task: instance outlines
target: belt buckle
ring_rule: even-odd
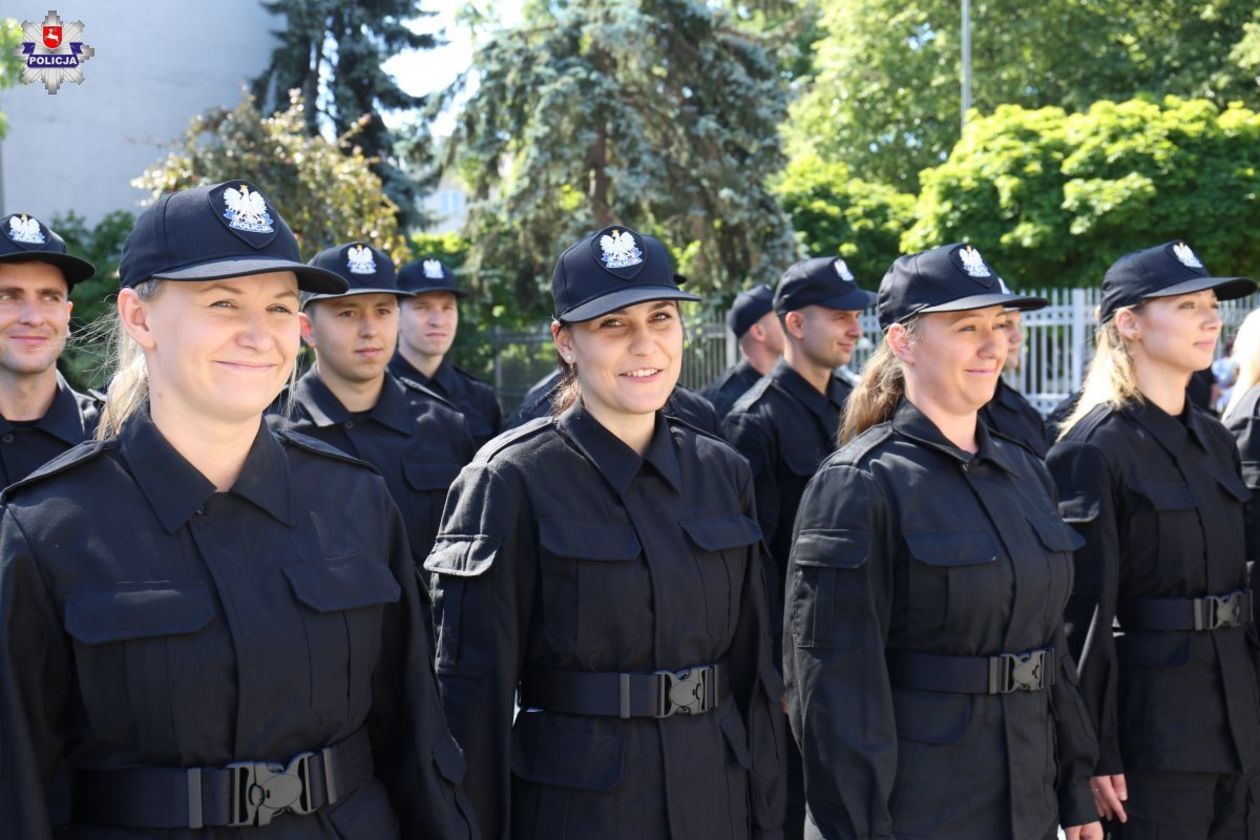
[[[1045,687],[1047,650],[1042,649],[1016,654],[1001,654],[990,659],[989,693],[994,694],[1037,691]]]
[[[1243,610],[1244,600],[1242,591],[1236,591],[1222,596],[1210,595],[1200,599],[1201,608],[1195,612],[1195,630],[1214,630],[1241,626],[1244,622]]]
[[[655,670],[654,674],[662,678],[658,683],[657,708],[655,718],[667,718],[676,713],[689,714],[697,714],[709,711],[712,707],[709,701],[714,668],[710,666],[699,666],[675,672]]]
[[[285,813],[308,814],[314,811],[310,761],[316,754],[312,752],[304,752],[294,757],[287,766],[278,763],[260,762],[240,762],[227,765],[231,781],[230,820],[228,827],[267,826],[275,816]]]

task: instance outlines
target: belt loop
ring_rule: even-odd
[[[188,827],[195,830],[204,828],[202,804],[201,773],[201,768],[189,768],[186,772],[188,811]]]
[[[321,750],[326,796],[326,804],[330,805],[338,802],[338,794],[336,780],[336,770],[333,751],[333,747],[326,747]]]
[[[627,673],[621,673],[619,676],[619,718],[628,720],[631,716],[630,689],[630,679],[631,675]]]

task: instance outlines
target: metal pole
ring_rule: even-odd
[[[968,112],[971,107],[971,37],[970,0],[962,0],[962,80],[961,103],[961,127],[965,128]]]

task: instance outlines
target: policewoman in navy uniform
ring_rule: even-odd
[[[26,477],[39,466],[73,446],[92,437],[96,427],[98,406],[91,397],[75,392],[57,370],[56,365],[68,338],[72,306],[70,294],[75,284],[91,278],[95,272],[93,264],[69,254],[63,238],[29,214],[13,214],[0,219],[0,489]]]
[[[461,467],[472,459],[474,448],[465,418],[448,401],[422,384],[397,379],[386,370],[398,341],[400,308],[411,294],[399,290],[392,260],[386,253],[364,242],[350,242],[322,250],[310,263],[340,276],[349,284],[348,292],[305,295],[301,317],[303,340],[315,350],[316,364],[297,381],[290,398],[280,397],[273,416],[288,429],[322,441],[373,465],[384,477],[405,524],[417,568],[427,556],[436,535],[447,491]]]
[[[783,330],[773,306],[774,290],[763,284],[738,294],[727,316],[727,324],[735,338],[742,358],[724,372],[701,394],[713,404],[719,418],[724,418],[738,399],[774,368],[783,352]]]
[[[517,409],[509,419],[506,428],[513,429],[551,413],[565,378],[566,369],[562,361],[557,368],[532,386],[526,393]],[[681,386],[676,386],[667,399],[663,410],[667,415],[683,421],[702,431],[716,436],[719,432],[719,419],[714,407],[705,397]]]
[[[1176,241],[1134,252],[1118,259],[1104,275],[1097,344],[1081,397],[1046,461],[1059,487],[1061,512],[1087,542],[1076,554],[1076,586],[1068,614],[1070,640],[1081,662],[1081,681],[1102,747],[1093,782],[1097,804],[1117,838],[1260,838],[1256,777],[1260,769],[1260,699],[1246,635],[1253,611],[1246,570],[1244,507],[1250,495],[1239,475],[1239,458],[1233,439],[1217,420],[1188,403],[1186,388],[1192,373],[1210,365],[1222,325],[1216,301],[1249,295],[1256,283],[1246,278],[1211,276],[1187,243]]]
[[[563,410],[503,434],[481,449],[453,486],[435,548],[424,566],[433,574],[438,676],[450,723],[468,761],[467,789],[486,837],[522,840],[778,837],[782,824],[783,686],[773,666],[748,465],[724,443],[660,412],[679,375],[684,340],[677,301],[697,299],[678,288],[663,244],[620,226],[589,235],[563,253],[553,274],[554,342],[568,369]],[[518,688],[520,713],[512,717]]]
[[[809,839],[893,838],[1053,840],[1062,824],[1070,840],[1103,838],[1088,783],[1097,749],[1064,635],[1062,613],[1072,587],[1072,550],[1082,542],[1058,516],[1053,484],[1042,463],[1023,447],[991,435],[976,413],[990,400],[1007,351],[1005,307],[1035,308],[1046,301],[1007,294],[976,248],[955,244],[897,258],[880,285],[878,311],[885,338],[848,402],[842,447],[824,461],[802,497],[788,568],[784,664],[792,729],[804,757]]]
[[[398,285],[407,295],[402,301],[401,331],[397,354],[389,366],[394,375],[427,386],[447,399],[465,416],[478,448],[503,428],[502,414],[493,388],[451,363],[447,356],[456,336],[459,321],[458,302],[468,294],[460,288],[452,271],[438,258],[430,256],[404,265],[398,273]]]
[[[340,276],[300,263],[296,239],[274,208],[251,184],[235,181],[165,195],[140,215],[124,246],[118,307],[120,368],[111,382],[100,439],[79,445],[4,493],[0,538],[0,836],[8,838],[303,838],[466,838],[474,836],[459,786],[463,760],[446,727],[432,672],[406,532],[384,482],[366,465],[314,440],[269,430],[261,415],[289,378],[299,346],[299,290],[328,294],[347,288]]]

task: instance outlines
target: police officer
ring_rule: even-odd
[[[1075,593],[1068,612],[1069,637],[1081,663],[1081,681],[1102,747],[1093,782],[1097,804],[1118,838],[1235,838],[1260,836],[1256,778],[1260,770],[1260,699],[1246,637],[1253,607],[1246,577],[1244,506],[1250,495],[1239,476],[1239,458],[1232,438],[1219,422],[1188,403],[1186,388],[1192,372],[1210,366],[1222,324],[1216,302],[1249,294],[1256,286],[1250,279],[1212,276],[1186,242],[1171,242],[1121,256],[1104,275],[1098,339],[1080,400],[1046,461],[1059,487],[1060,511],[1087,541],[1076,555]]]
[[[427,556],[436,534],[446,494],[460,468],[472,459],[474,448],[465,419],[449,402],[422,384],[400,381],[386,371],[398,341],[399,309],[411,295],[399,290],[390,255],[364,242],[351,242],[323,250],[310,263],[342,277],[350,288],[344,293],[309,294],[303,301],[301,319],[303,340],[315,350],[315,364],[294,386],[286,414],[284,397],[278,403],[274,417],[293,431],[316,438],[373,465],[382,474],[401,512],[417,567]]]
[[[980,410],[980,418],[990,430],[1020,443],[1040,458],[1044,459],[1049,447],[1045,424],[1040,414],[1020,392],[999,378],[993,399]],[[1019,350],[1023,342],[1020,311],[1016,310],[1008,313],[1007,333],[1009,350],[1007,355],[1006,370],[1017,371],[1020,361]]]
[[[713,405],[705,397],[681,386],[676,386],[670,394],[663,410],[667,415],[683,421],[702,431],[714,435],[719,434],[719,420]],[[507,429],[516,428],[534,419],[550,414],[566,372],[563,366],[549,374],[530,388],[507,423]]]
[[[725,417],[737,399],[747,391],[763,376],[769,373],[783,354],[783,330],[773,306],[774,291],[768,285],[760,285],[737,296],[728,314],[727,324],[737,341],[742,359],[727,370],[702,393],[712,403],[720,419]]]
[[[1067,838],[1103,838],[1087,783],[1097,749],[1066,644],[1062,614],[1070,592],[1072,549],[1082,542],[1056,514],[1054,487],[1042,463],[1022,447],[990,434],[976,413],[993,396],[1007,348],[1005,307],[1032,308],[1046,301],[1007,294],[976,248],[956,244],[897,258],[881,282],[878,314],[886,336],[849,399],[842,448],[824,461],[801,500],[788,573],[784,661],[792,728],[804,756],[809,815],[806,836],[837,839],[906,837],[1054,840],[1058,823],[1067,827]]]
[[[276,210],[252,184],[233,180],[164,196],[140,215],[124,246],[118,301],[120,361],[103,414],[102,440],[83,443],[4,492],[0,542],[0,837],[35,840],[59,836],[112,840],[153,837],[275,839],[473,836],[459,788],[463,760],[445,725],[432,673],[406,533],[383,480],[364,464],[309,438],[270,431],[261,415],[289,378],[299,347],[298,290],[331,294],[347,287],[339,276],[301,263],[295,238]],[[67,802],[52,784],[63,773],[72,778]]]
[[[588,236],[566,251],[555,268],[553,336],[570,378],[562,397],[573,401],[556,415],[536,419],[484,446],[452,487],[437,543],[424,567],[434,574],[438,677],[453,729],[468,761],[468,789],[486,836],[536,840],[587,840],[591,838],[744,838],[777,836],[782,824],[781,753],[784,743],[781,683],[771,662],[768,620],[749,468],[728,445],[660,412],[680,373],[684,336],[676,302],[697,299],[677,288],[663,244],[620,226]],[[521,712],[513,719],[514,696],[519,688]]]
[[[96,401],[72,390],[55,366],[67,342],[72,306],[69,295],[74,284],[91,278],[95,272],[93,264],[68,254],[64,240],[35,217],[25,214],[14,214],[0,219],[0,487],[15,483],[55,456],[93,435],[97,419]]]
[[[1243,480],[1251,492],[1251,498],[1244,505],[1246,526],[1247,557],[1254,576],[1256,558],[1260,556],[1260,310],[1254,310],[1245,317],[1234,339],[1230,358],[1237,366],[1231,393],[1222,415],[1222,422],[1234,437],[1240,454]],[[1256,656],[1260,656],[1260,644],[1256,644]],[[1260,629],[1253,623],[1253,633]]]
[[[466,418],[476,446],[479,447],[502,430],[503,418],[493,388],[452,364],[447,358],[458,328],[458,300],[468,294],[457,286],[455,276],[443,262],[435,257],[426,257],[403,266],[398,275],[399,288],[411,294],[403,302],[400,339],[397,353],[390,365],[393,375],[426,385],[451,402]]]

